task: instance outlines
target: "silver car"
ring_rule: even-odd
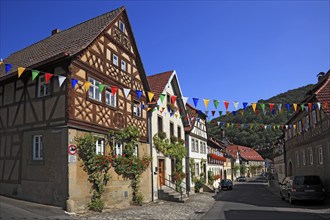
[[[279,183],[280,187],[280,195],[282,199],[283,200],[288,199],[288,201],[292,204],[297,200],[317,200],[321,202],[325,200],[326,195],[324,186],[320,177],[315,175],[309,175],[303,176],[293,176],[284,178],[283,182]]]

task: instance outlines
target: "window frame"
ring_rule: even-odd
[[[49,82],[47,85],[46,82],[45,75],[40,75],[38,78],[38,82],[37,86],[38,84],[37,97],[39,98],[44,97],[50,95],[50,89]],[[42,95],[41,92],[41,87],[43,87],[43,91],[44,91]],[[43,82],[41,81],[43,78]]]
[[[310,126],[310,116],[308,115],[306,115],[305,120],[305,131],[308,131]]]
[[[116,95],[112,95],[111,88],[108,86],[106,86],[105,91],[105,104],[108,106],[115,108],[117,108],[117,93],[114,94]],[[108,104],[107,99],[107,95],[109,95],[109,101],[110,101]],[[111,104],[112,100],[113,99],[114,99],[113,102],[115,103],[113,103],[114,105]]]
[[[119,57],[115,54],[113,53],[112,59],[112,63],[116,66],[118,67],[119,65]]]
[[[299,166],[300,165],[299,156],[299,151],[296,151],[295,154],[296,166]]]
[[[126,72],[127,70],[127,62],[123,60],[120,61],[121,65],[121,70]],[[123,64],[124,64],[124,65],[123,66]],[[124,68],[123,69],[123,67],[124,67]]]
[[[195,150],[195,141],[192,137],[191,142],[192,142],[191,147],[191,151],[194,152]]]
[[[118,141],[116,141],[115,144],[115,150],[114,151],[115,155],[120,156],[124,155],[123,154],[123,143]]]
[[[158,116],[157,120],[157,124],[158,128],[157,126],[158,132],[158,133],[163,132],[163,118],[160,116]]]
[[[95,146],[96,154],[99,155],[105,155],[104,139],[105,138],[94,138],[96,139]],[[100,144],[99,142],[100,140]]]
[[[118,26],[119,30],[124,33],[125,33],[125,23],[124,22],[120,20]]]
[[[316,110],[313,110],[312,113],[313,124],[314,126],[317,122],[317,117]]]
[[[89,98],[98,102],[102,102],[102,92],[99,91],[99,89],[98,84],[102,84],[100,83],[102,82],[94,78],[89,76],[88,78],[88,82],[91,82],[91,84],[88,91],[88,98]],[[99,95],[99,99],[96,98],[96,94],[98,93]],[[92,93],[92,97],[91,95]]]
[[[320,165],[323,165],[323,148],[322,147],[318,147],[318,160]]]
[[[309,160],[309,165],[313,165],[313,149],[312,148],[308,148]]]
[[[134,99],[133,102],[132,108],[132,112],[133,116],[138,117],[142,117],[142,104],[141,102]]]
[[[35,161],[40,161],[44,160],[44,156],[43,149],[44,151],[43,147],[44,149],[43,142],[43,136],[41,135],[33,135],[33,140],[32,155],[32,159]],[[36,157],[36,143],[38,144],[38,149],[37,147],[38,151],[37,149],[38,152],[38,154]],[[38,142],[36,142],[36,137],[37,139],[38,137]]]

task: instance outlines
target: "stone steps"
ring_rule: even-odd
[[[182,195],[182,201],[181,198],[181,194],[178,192],[168,187],[164,186],[162,186],[162,189],[159,189],[159,199],[169,201],[184,203],[189,200],[189,198],[184,192]]]

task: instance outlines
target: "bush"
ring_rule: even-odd
[[[143,203],[144,197],[142,193],[140,192],[139,191],[135,197],[135,199],[134,204],[138,205],[142,205]]]
[[[161,140],[164,140],[166,137],[166,133],[164,132],[160,132],[159,131],[158,136]]]
[[[103,210],[104,206],[104,202],[99,198],[94,198],[96,199],[92,199],[88,206],[90,210],[101,212]]]
[[[203,186],[204,184],[202,180],[197,180],[195,183],[195,192],[198,193]]]

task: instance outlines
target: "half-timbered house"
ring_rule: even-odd
[[[62,31],[54,30],[51,35],[45,39],[12,54],[4,60],[4,64],[11,64],[12,68],[6,73],[1,67],[0,80],[0,183],[1,194],[42,203],[65,207],[70,211],[83,211],[90,200],[90,185],[87,175],[83,170],[81,162],[75,152],[76,138],[91,133],[96,139],[96,152],[100,154],[107,154],[113,151],[117,154],[121,154],[123,146],[119,143],[107,146],[106,137],[109,130],[118,131],[130,125],[138,126],[141,133],[140,143],[136,150],[139,155],[149,155],[147,112],[143,107],[146,102],[146,93],[149,89],[145,73],[126,11],[125,6]],[[129,205],[131,198],[130,182],[122,179],[111,169],[111,180],[108,184],[104,197],[106,207],[120,207]],[[151,201],[151,173],[149,169],[143,176],[141,190],[146,201]],[[17,75],[17,67],[27,67],[19,79]],[[35,70],[40,71],[33,81],[30,72],[36,74]],[[71,151],[67,151],[70,145]]]

